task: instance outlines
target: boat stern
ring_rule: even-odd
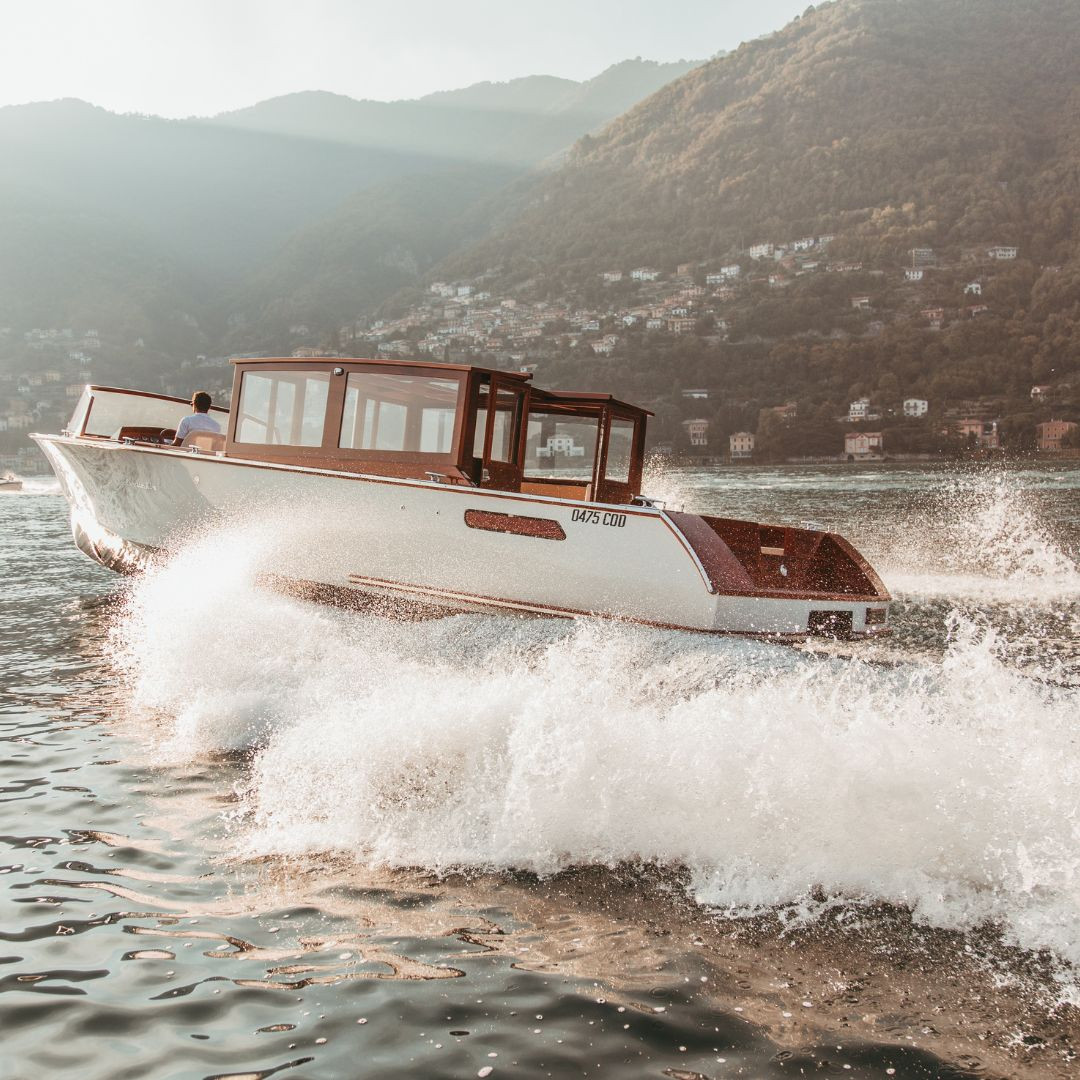
[[[776,525],[701,515],[671,513],[669,517],[690,546],[715,598],[713,630],[787,638],[824,637],[852,640],[889,633],[890,594],[867,560],[843,536],[824,530]]]

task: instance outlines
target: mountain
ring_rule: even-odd
[[[809,234],[838,234],[843,252],[902,252],[910,247],[1021,242],[1032,258],[1059,263],[1076,250],[1077,161],[1080,72],[1075,44],[1080,38],[1080,6],[1072,0],[843,0],[813,8],[782,30],[695,69],[575,146],[566,164],[536,187],[522,215],[457,266],[464,269],[506,264],[593,270],[629,262],[665,265],[720,256],[762,240]]]
[[[368,284],[347,301],[367,306],[408,279],[399,272],[379,280],[387,261],[422,268],[478,235],[454,232],[446,220],[512,177],[571,144],[575,139],[693,65],[629,61],[584,83],[541,77],[478,86],[414,101],[379,103],[314,92],[290,95],[207,120],[166,120],[152,116],[116,115],[74,99],[0,108],[0,324],[21,331],[37,326],[92,325],[120,340],[142,337],[158,346],[174,339],[161,319],[188,327],[182,349],[213,350],[221,341],[234,301],[257,320],[265,309],[303,308],[315,285],[297,253],[331,235],[336,260],[320,283],[360,278]],[[379,229],[362,229],[363,191],[373,192],[368,215]],[[414,223],[429,222],[436,207],[441,218],[430,239]],[[381,215],[389,192],[396,210]],[[347,317],[357,310],[350,305],[333,317]]]
[[[799,401],[799,414],[830,418],[864,395],[893,409],[905,395],[930,399],[935,410],[981,400],[985,415],[1021,417],[1030,409],[1032,384],[1049,384],[1057,408],[1080,420],[1080,201],[1080,5],[1073,0],[841,0],[813,8],[778,32],[698,67],[575,144],[558,168],[501,190],[486,208],[492,226],[485,240],[444,260],[431,274],[446,281],[478,279],[494,296],[549,302],[554,310],[583,311],[621,339],[609,360],[595,357],[587,333],[572,347],[553,336],[527,358],[540,361],[545,382],[581,383],[583,364],[592,384],[655,402],[659,414],[702,406],[680,401],[679,386],[709,388],[713,400],[741,402],[738,424],[753,426],[759,407]],[[675,306],[691,319],[680,331],[645,332],[643,312],[667,316]],[[628,280],[631,268],[656,267],[662,279],[655,287]],[[705,278],[728,266],[737,279],[715,293]],[[603,284],[601,271],[622,271],[619,284]],[[775,244],[775,253],[749,254],[757,244]],[[914,274],[915,249],[927,268]]]
[[[638,59],[625,61],[582,83],[549,76],[532,76],[501,83],[486,82],[413,100],[392,102],[360,101],[327,92],[295,93],[216,117],[206,123],[214,127],[414,155],[423,155],[462,163],[525,167],[540,161],[572,144],[578,137],[617,116],[670,81],[692,69],[696,62],[660,63]]]

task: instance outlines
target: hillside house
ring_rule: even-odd
[[[928,401],[924,399],[912,399],[905,399],[903,403],[903,414],[907,417],[920,418],[926,415],[928,411]]]
[[[647,267],[640,267],[631,271],[630,277],[634,280],[641,281],[656,281],[660,276],[660,271]]]
[[[658,317],[651,317],[646,320],[646,329],[651,330],[662,330],[665,326],[665,319]]]
[[[545,444],[537,447],[536,454],[538,458],[553,458],[557,456],[574,457],[585,457],[585,446],[578,446],[571,435],[557,434],[549,436]]]
[[[925,309],[920,312],[921,316],[927,320],[932,329],[940,329],[944,322],[945,316],[945,312],[943,308],[933,308],[931,309]]]
[[[1051,385],[1041,384],[1032,386],[1030,392],[1030,398],[1034,401],[1041,401],[1045,399],[1051,390]]]
[[[1018,248],[1014,246],[996,246],[988,249],[987,254],[991,259],[1000,260],[1014,260],[1018,255]]]
[[[921,268],[909,268],[904,271],[905,280],[912,282],[917,282],[923,280],[925,271]]]
[[[871,311],[870,297],[867,295],[855,296],[850,298],[851,307],[856,310],[865,311]]]
[[[936,260],[934,249],[927,247],[918,247],[910,250],[913,268],[932,266]]]
[[[729,440],[729,451],[731,460],[746,460],[752,458],[755,444],[755,434],[747,432],[737,432],[730,435]]]
[[[1037,443],[1039,451],[1058,451],[1064,448],[1066,440],[1072,432],[1076,431],[1078,427],[1077,423],[1068,421],[1056,420],[1051,420],[1036,425]]]
[[[881,432],[850,432],[845,435],[844,450],[845,455],[851,460],[870,459],[882,456],[883,450],[883,436]]]
[[[686,277],[691,275],[693,271],[693,263],[681,263],[676,266],[676,276],[682,277]]]
[[[964,290],[965,295],[972,295],[981,296],[982,292],[982,284],[977,281],[966,283]]]
[[[695,388],[691,389],[685,389],[681,391],[681,395],[684,399],[701,400],[707,400],[709,397],[709,390],[702,388]]]
[[[677,336],[694,332],[697,322],[695,318],[687,316],[677,316],[667,320],[669,331]]]
[[[796,402],[788,402],[783,405],[767,408],[760,410],[760,416],[770,416],[775,418],[780,422],[785,424],[797,419],[798,413],[798,407]]]
[[[607,271],[602,274],[603,281],[610,283],[621,281],[623,277],[623,271]]]
[[[975,305],[971,305],[966,309],[970,318],[974,318],[986,313],[990,310],[988,305],[982,304]]]
[[[761,243],[749,247],[746,252],[748,256],[755,259],[772,257],[775,250],[774,244],[770,243]]]
[[[871,399],[867,398],[862,398],[849,403],[848,419],[852,421],[866,419],[870,416]]]
[[[682,425],[687,434],[691,448],[706,448],[708,444],[708,436],[709,420],[698,418],[683,421]]]
[[[968,418],[955,421],[952,426],[952,433],[959,439],[979,449],[1000,449],[1000,438],[997,421]]]

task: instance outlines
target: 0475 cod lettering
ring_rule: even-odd
[[[602,525],[621,528],[626,526],[627,515],[613,512],[602,513],[598,511],[585,509],[574,509],[572,513],[572,521],[597,525]]]

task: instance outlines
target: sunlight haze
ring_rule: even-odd
[[[470,0],[452,5],[432,0],[404,0],[395,4],[342,0],[313,0],[302,5],[284,0],[96,0],[40,0],[32,5],[6,4],[5,32],[0,42],[0,106],[72,96],[117,112],[140,112],[172,117],[213,114],[291,92],[314,89],[379,100],[409,98],[484,81],[503,81],[536,73],[586,80],[615,62],[636,56],[659,61],[707,57],[779,28],[806,7],[805,0],[764,0],[752,6],[737,0],[690,0],[677,11],[649,0],[550,0],[542,4],[508,4],[494,0]]]

